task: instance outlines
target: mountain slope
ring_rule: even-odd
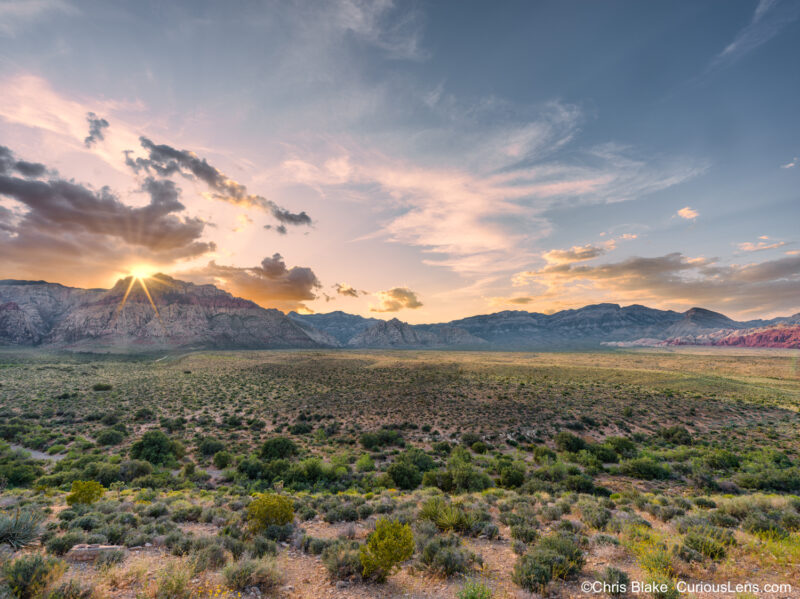
[[[462,329],[447,325],[410,325],[395,318],[388,321],[379,321],[355,336],[347,344],[352,347],[380,348],[405,347],[465,347],[486,345],[485,341],[474,336]]]
[[[47,283],[0,285],[0,299],[6,307],[0,320],[0,341],[15,344],[37,345],[73,349],[113,348],[124,349],[152,349],[194,347],[203,348],[262,348],[319,347],[327,345],[307,332],[279,311],[264,309],[250,301],[235,297],[211,285],[196,285],[176,280],[164,275],[156,275],[146,281],[157,312],[141,285],[136,281],[132,286],[130,277],[119,280],[111,290],[91,290],[76,294],[73,289]],[[18,327],[16,336],[8,327]],[[18,301],[27,294],[27,301]]]
[[[366,318],[356,315],[349,314],[341,311],[335,311],[330,313],[312,314],[300,314],[296,312],[290,312],[286,316],[303,326],[309,326],[330,336],[340,345],[344,346],[355,336],[370,327],[382,321],[374,318]]]

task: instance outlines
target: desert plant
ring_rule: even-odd
[[[181,453],[180,445],[173,441],[163,432],[159,430],[152,430],[147,432],[137,441],[131,447],[130,455],[134,460],[143,460],[155,465],[162,465],[171,462],[175,457],[179,457]]]
[[[612,597],[617,597],[626,594],[627,590],[630,586],[630,578],[626,573],[616,568],[608,566],[604,569],[599,578],[604,584],[605,592]]]
[[[571,536],[555,533],[541,539],[532,550],[519,557],[514,567],[512,579],[517,585],[531,592],[541,592],[552,579],[564,579],[580,570],[584,563],[583,552]]]
[[[359,546],[358,542],[346,541],[335,541],[324,548],[321,552],[321,559],[331,577],[336,580],[350,580],[359,578],[363,570],[360,559]],[[309,547],[312,553],[316,548]]]
[[[234,590],[240,591],[250,587],[257,587],[262,593],[276,589],[283,583],[284,576],[273,560],[266,558],[260,559],[248,559],[230,564],[223,569],[223,576],[227,585]]]
[[[94,592],[91,587],[85,587],[75,580],[70,580],[51,590],[47,595],[47,599],[92,599]]]
[[[467,579],[456,594],[457,599],[492,599],[492,592],[490,588],[480,581],[468,580]]]
[[[40,554],[24,555],[3,564],[2,569],[3,578],[15,597],[19,599],[32,599],[42,593],[46,587],[59,578],[66,569],[63,561],[52,557],[46,557]]]
[[[272,493],[258,495],[247,507],[247,519],[253,532],[257,532],[266,530],[271,526],[284,526],[291,523],[294,518],[294,506],[292,500],[287,497]]]
[[[390,520],[386,518],[382,518],[377,521],[375,530],[369,537],[366,545],[361,547],[359,557],[365,578],[372,577],[377,581],[383,583],[395,571],[400,563],[410,558],[414,551],[414,538],[410,526],[402,524],[397,520]]]
[[[20,549],[36,540],[39,535],[41,517],[35,513],[25,510],[16,510],[13,515],[5,514],[0,515],[0,545],[8,544],[14,551]]]
[[[71,491],[66,497],[66,503],[71,506],[78,504],[90,505],[102,498],[106,490],[99,482],[92,480],[85,481],[75,480],[72,484]]]

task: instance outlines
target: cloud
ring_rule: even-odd
[[[328,27],[353,36],[358,40],[382,50],[389,58],[411,60],[422,60],[428,56],[421,47],[421,35],[422,21],[420,13],[411,9],[404,3],[397,4],[390,0],[341,0],[328,4]],[[398,14],[398,6],[403,10]]]
[[[21,160],[16,160],[11,150],[4,146],[0,146],[0,175],[15,171],[24,177],[34,178],[43,176],[47,171],[45,165],[38,163],[34,163]]]
[[[606,253],[607,249],[613,249],[614,243],[612,242],[604,247],[599,247],[589,244],[582,246],[574,246],[567,250],[554,249],[542,254],[542,256],[548,263],[555,264],[562,264],[583,261],[593,259]]]
[[[800,15],[800,5],[793,0],[759,0],[749,23],[738,32],[734,38],[712,61],[710,68],[717,67],[725,63],[734,62],[779,34],[783,29]]]
[[[570,125],[564,124],[565,129],[557,134],[544,125],[544,140],[526,142],[526,157],[507,157],[500,163],[494,154],[474,159],[484,167],[425,165],[358,148],[346,149],[339,146],[337,161],[323,155],[317,160],[294,158],[283,163],[281,175],[287,182],[306,184],[326,195],[352,194],[358,199],[369,189],[368,200],[383,207],[385,217],[379,227],[370,236],[421,248],[426,255],[425,264],[444,267],[464,275],[482,275],[523,268],[538,256],[537,243],[552,231],[547,215],[550,209],[633,200],[680,183],[704,171],[704,166],[681,161],[652,165],[631,155],[631,150],[610,144],[593,147],[572,164],[546,158],[548,145],[566,143],[574,136]],[[473,157],[464,157],[470,163]]]
[[[788,245],[788,242],[783,241],[775,242],[769,242],[769,237],[762,236],[758,242],[743,242],[738,244],[739,250],[747,252],[754,252],[775,249]]]
[[[786,169],[788,169],[796,167],[798,163],[798,158],[794,157],[789,163],[782,165],[781,164],[781,168]]]
[[[156,144],[143,135],[140,139],[141,146],[147,151],[147,157],[133,157],[132,151],[126,151],[126,164],[137,173],[143,171],[165,177],[179,174],[202,181],[212,190],[212,198],[247,208],[254,207],[265,210],[284,227],[278,231],[285,234],[286,226],[311,225],[311,219],[305,212],[293,213],[261,196],[249,193],[246,186],[233,180],[193,152],[188,150],[179,150],[164,144]]]
[[[179,200],[180,190],[170,181],[145,180],[140,190],[151,198],[148,204],[136,207],[125,204],[107,186],[97,190],[81,184],[56,177],[42,178],[49,172],[44,165],[16,160],[8,148],[0,147],[0,197],[11,203],[0,213],[0,254],[5,270],[20,273],[27,278],[34,272],[59,272],[62,276],[103,266],[105,276],[124,267],[123,263],[135,260],[164,264],[201,255],[216,249],[213,243],[201,241],[205,225],[201,219],[176,216],[185,209]]]
[[[104,140],[104,134],[103,130],[109,127],[109,123],[106,119],[99,117],[93,112],[87,112],[86,119],[89,125],[89,135],[84,139],[84,143],[87,148],[89,148],[99,140],[100,141]]]
[[[236,296],[246,298],[266,308],[274,308],[287,312],[293,310],[308,309],[303,302],[317,299],[317,290],[321,288],[321,284],[311,268],[295,266],[288,269],[281,254],[276,253],[271,257],[264,258],[259,266],[251,267],[240,267],[221,265],[212,260],[206,266],[178,273],[180,277],[199,283],[211,283],[219,286]]]
[[[405,308],[412,309],[417,309],[423,306],[415,292],[407,288],[402,287],[398,287],[385,291],[381,291],[375,294],[379,300],[379,305],[370,307],[370,311],[375,312],[396,312]]]
[[[699,215],[698,211],[687,206],[677,211],[678,216],[684,219],[691,220],[696,219]]]
[[[785,311],[797,312],[800,307],[800,256],[791,256],[757,263],[722,265],[716,258],[688,257],[679,252],[655,257],[632,257],[622,261],[596,265],[574,264],[549,265],[539,270],[517,273],[516,279],[541,286],[544,291],[531,295],[537,304],[549,306],[565,297],[572,297],[575,304],[587,303],[587,297],[593,301],[644,302],[658,306],[680,305],[685,306],[701,305],[712,309],[737,311],[742,314],[761,312],[775,313]]]
[[[73,14],[77,12],[70,4],[62,0],[3,0],[0,4],[0,33],[13,37],[18,27],[46,16],[52,15],[56,13]]]
[[[356,289],[346,283],[336,283],[334,287],[335,287],[337,294],[352,297],[356,297],[367,294],[367,292]]]
[[[530,296],[514,296],[510,297],[493,297],[489,298],[489,304],[492,306],[517,305],[526,305],[535,302],[535,298]]]

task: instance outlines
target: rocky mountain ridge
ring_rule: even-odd
[[[386,321],[337,311],[324,314],[283,313],[234,296],[212,285],[195,285],[160,274],[146,279],[147,291],[140,281],[128,277],[120,280],[110,289],[80,289],[42,281],[0,280],[0,345],[91,351],[141,351],[174,348],[225,349],[302,348],[417,348],[514,350],[595,348],[605,346],[714,345],[758,347],[800,347],[800,315],[769,320],[735,321],[722,314],[697,307],[683,312],[655,309],[639,305],[598,304],[549,314],[520,311],[507,311],[474,316],[445,323],[412,325],[395,318]]]

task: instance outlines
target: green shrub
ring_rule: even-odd
[[[567,452],[576,453],[583,449],[586,449],[587,445],[585,441],[579,437],[566,431],[560,431],[554,438],[555,445],[558,450]]]
[[[225,444],[217,438],[206,437],[198,444],[197,449],[199,454],[205,457],[209,457],[225,449]]]
[[[630,588],[630,578],[626,573],[616,568],[608,566],[604,569],[599,578],[604,584],[607,594],[613,597],[618,597],[626,594],[626,589]]]
[[[63,561],[55,558],[42,556],[41,554],[31,554],[18,557],[3,564],[2,569],[3,578],[15,597],[19,599],[32,599],[40,595],[49,585],[57,580],[67,568]]]
[[[603,530],[611,518],[611,512],[596,502],[592,501],[581,501],[578,505],[580,512],[582,521],[589,526],[599,530]]]
[[[51,538],[46,544],[47,551],[57,556],[64,556],[72,547],[85,541],[84,535],[79,532],[68,532],[65,534]]]
[[[684,537],[683,541],[684,545],[708,558],[715,560],[722,559],[727,554],[726,547],[735,544],[735,540],[733,535],[729,530],[708,526],[698,526],[690,529]]]
[[[39,537],[41,517],[33,512],[22,510],[16,510],[13,515],[5,514],[0,514],[0,546],[7,544],[14,550],[20,549],[36,540]]]
[[[516,488],[523,484],[526,472],[524,464],[515,463],[502,468],[500,472],[500,477],[499,481],[501,486],[507,488]]]
[[[414,551],[414,540],[412,531],[407,524],[402,524],[397,520],[390,521],[386,518],[382,518],[377,521],[375,530],[369,537],[366,545],[361,547],[359,557],[365,578],[373,578],[378,582],[384,582],[393,573],[400,563],[410,558]]]
[[[193,557],[193,563],[194,571],[198,573],[206,571],[214,571],[218,570],[227,564],[229,557],[224,547],[216,542],[214,542],[206,546],[198,548]]]
[[[260,455],[264,460],[286,459],[298,454],[298,448],[294,441],[286,437],[279,436],[266,440],[262,445],[260,451]]]
[[[103,446],[112,446],[117,445],[122,442],[125,436],[123,433],[115,429],[107,429],[102,431],[97,435],[96,440],[97,444]]]
[[[665,442],[677,445],[692,445],[692,439],[688,430],[684,427],[677,425],[674,426],[660,429],[658,434]]]
[[[291,523],[294,519],[294,509],[292,499],[278,494],[271,493],[258,495],[247,507],[247,519],[253,532],[265,531],[269,526],[283,526]]]
[[[464,574],[470,571],[479,558],[474,554],[461,546],[461,539],[452,533],[446,536],[436,535],[423,543],[420,552],[420,563],[433,573],[447,577],[457,574]]]
[[[409,490],[416,488],[422,481],[423,476],[418,467],[412,463],[400,460],[392,463],[387,470],[387,472],[396,487],[400,489]]]
[[[481,582],[467,579],[456,594],[457,599],[492,599],[492,592],[490,588]]]
[[[58,586],[47,594],[47,599],[92,599],[94,592],[91,587],[83,587],[77,580],[71,580]]]
[[[644,480],[665,479],[670,476],[670,471],[668,467],[657,462],[651,458],[645,457],[625,461],[620,464],[620,473],[627,476]]]
[[[132,445],[130,454],[133,459],[141,459],[155,465],[163,465],[172,461],[182,453],[180,446],[163,432],[159,430],[152,430],[147,432],[137,441]]]
[[[321,551],[321,559],[331,577],[335,580],[355,580],[360,578],[363,570],[360,558],[359,543],[352,541],[336,541],[327,544]]]
[[[99,569],[103,569],[123,562],[125,558],[125,553],[123,550],[115,549],[100,551],[95,560],[95,567]]]
[[[213,455],[213,463],[216,468],[221,469],[225,469],[233,463],[233,454],[227,451],[219,451]]]
[[[105,493],[105,488],[99,482],[92,480],[86,481],[76,480],[72,482],[71,492],[66,497],[66,503],[71,506],[78,504],[90,505],[102,498]]]
[[[241,591],[250,587],[256,587],[263,593],[273,591],[283,584],[284,575],[272,559],[266,558],[259,559],[247,559],[230,564],[223,569],[223,577],[228,587],[236,591]]]
[[[517,585],[531,592],[541,592],[552,579],[565,579],[580,570],[585,562],[582,551],[575,540],[571,536],[555,533],[541,539],[532,550],[519,557],[514,567],[512,579]]]
[[[355,463],[356,470],[359,472],[370,472],[375,470],[375,464],[373,458],[368,454],[363,454]]]
[[[189,575],[188,571],[183,570],[170,564],[158,573],[156,581],[156,589],[154,599],[191,599],[191,590],[189,586]]]

